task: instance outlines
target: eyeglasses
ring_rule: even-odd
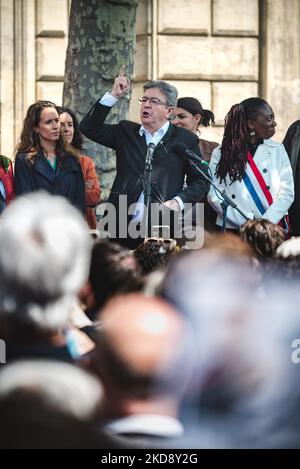
[[[138,101],[143,104],[147,103],[148,101],[151,104],[157,105],[161,105],[168,106],[168,104],[164,102],[163,103],[160,99],[153,97],[155,98],[149,97],[151,98],[145,97],[141,97],[143,98],[138,98]]]

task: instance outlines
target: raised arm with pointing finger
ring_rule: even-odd
[[[175,87],[163,81],[151,81],[143,86],[143,95],[140,99],[141,104],[140,113],[141,124],[125,120],[121,121],[117,124],[106,124],[105,120],[111,108],[130,88],[130,82],[125,73],[123,66],[115,80],[112,90],[97,101],[81,122],[80,129],[87,138],[116,151],[116,166],[117,172],[108,201],[114,205],[118,215],[120,207],[119,203],[121,195],[127,195],[127,204],[123,211],[128,209],[131,204],[144,201],[144,193],[143,178],[147,148],[150,142],[155,145],[153,160],[151,188],[151,203],[164,204],[172,210],[182,210],[185,204],[200,202],[207,193],[207,185],[205,181],[192,166],[186,155],[179,155],[173,150],[176,143],[182,142],[192,151],[200,155],[197,136],[185,129],[173,126],[170,121],[177,99],[177,91]],[[138,243],[127,238],[125,242],[126,246],[133,247]],[[136,214],[127,217],[128,224]],[[187,186],[183,188],[186,175]],[[117,233],[116,238],[122,242]]]
[[[111,93],[111,95],[117,99],[123,96],[126,92],[130,90],[130,80],[126,77],[125,72],[125,68],[126,67],[122,66],[118,75],[115,79],[113,87]]]

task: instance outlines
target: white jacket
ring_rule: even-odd
[[[254,160],[264,179],[273,197],[273,203],[262,216],[243,181],[236,181],[231,184],[227,174],[226,179],[221,184],[215,173],[221,154],[221,147],[216,148],[213,152],[209,165],[213,176],[213,181],[221,190],[225,190],[227,195],[233,200],[249,219],[254,219],[263,218],[277,224],[286,213],[294,199],[294,186],[292,170],[288,156],[283,145],[268,138],[263,144],[259,145],[254,156]],[[216,224],[222,227],[223,216],[220,201],[213,186],[211,186],[208,196],[208,201],[218,214]],[[227,228],[239,228],[246,220],[235,209],[229,206],[227,210]]]

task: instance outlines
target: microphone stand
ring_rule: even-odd
[[[152,169],[153,152],[147,153],[145,163],[144,171],[143,175],[144,197],[144,204],[146,208],[145,230],[145,237],[149,236],[148,230],[149,224],[149,213],[151,194],[151,189]]]
[[[217,192],[221,195],[222,199],[221,205],[223,213],[223,222],[222,231],[225,232],[226,230],[226,222],[227,210],[228,206],[230,206],[239,212],[247,222],[249,219],[238,206],[237,204],[233,202],[231,198],[226,194],[225,190],[220,190],[217,185],[213,181],[211,176],[207,175],[203,170],[198,167],[194,161],[190,158],[190,162],[195,169],[214,187]]]

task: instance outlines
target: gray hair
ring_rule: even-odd
[[[15,363],[4,367],[1,372],[0,381],[0,401],[17,392],[23,392],[25,397],[31,395],[36,398],[37,402],[45,403],[47,407],[56,411],[60,411],[67,415],[77,418],[83,421],[93,418],[97,413],[103,394],[103,390],[99,380],[81,369],[69,364],[56,361],[42,360],[35,360],[29,361],[19,361]]]
[[[45,192],[34,192],[21,197],[11,204],[4,212],[0,227],[0,314],[17,315],[24,320],[42,329],[54,329],[64,326],[67,320],[77,292],[87,278],[89,266],[91,243],[87,226],[79,211],[64,198],[50,195]]]
[[[147,82],[143,87],[144,92],[145,91],[152,88],[157,88],[166,96],[167,100],[167,105],[175,107],[177,102],[178,91],[177,91],[176,87],[164,81],[160,80],[155,80],[157,81],[151,81]]]

